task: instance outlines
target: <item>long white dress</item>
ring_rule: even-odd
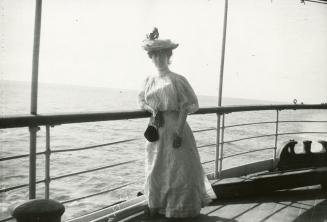
[[[146,164],[145,194],[150,208],[158,209],[159,213],[163,214],[167,217],[193,217],[199,214],[202,207],[212,201],[206,191],[206,185],[209,183],[205,175],[203,170],[193,134],[187,122],[185,123],[182,135],[182,145],[178,149],[173,148],[173,134],[176,130],[180,110],[185,109],[188,114],[192,113],[198,110],[198,100],[192,88],[186,79],[182,76],[178,74],[170,73],[163,76],[149,76],[145,82],[144,89],[139,95],[139,102],[141,106],[146,104],[158,111],[163,111],[164,123],[163,127],[159,128],[159,140],[155,142],[147,142],[146,147],[145,166]]]

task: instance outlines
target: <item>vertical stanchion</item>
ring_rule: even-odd
[[[228,0],[225,0],[224,16],[223,35],[221,53],[220,71],[219,84],[218,104],[218,107],[221,107],[222,101],[223,78],[224,70],[225,53],[226,37],[227,24],[228,6]],[[216,146],[216,150],[215,169],[215,178],[218,178],[219,174],[219,153],[221,152],[220,149],[220,115],[221,114],[217,113],[217,131]]]
[[[42,0],[36,0],[35,13],[34,35],[33,50],[32,72],[31,95],[31,115],[37,115],[37,104],[38,82],[38,75],[39,53],[40,40],[41,18]],[[30,127],[29,132],[30,130],[30,157],[29,180],[29,199],[35,199],[36,181],[36,143],[37,141],[36,136],[38,127]]]
[[[39,58],[40,40],[41,22],[42,2],[42,0],[36,0],[35,16],[34,33],[33,51],[32,72],[31,93],[31,114],[36,115],[37,113],[37,105],[38,85],[38,78]]]
[[[278,143],[277,145],[278,139],[278,134],[279,118],[279,110],[276,110],[276,119],[275,134],[275,143],[274,150],[273,159],[275,164],[276,158],[277,147]]]
[[[37,132],[39,129],[39,127],[29,127],[30,139],[30,146],[29,165],[29,199],[35,199],[36,197],[36,155],[36,136]]]
[[[50,177],[50,156],[51,152],[50,145],[50,126],[48,125],[46,125],[46,143],[45,160],[45,199],[49,199],[50,193],[49,195]]]
[[[228,0],[225,0],[224,20],[223,33],[222,48],[221,55],[220,72],[219,89],[218,102],[218,106],[221,106],[222,102],[222,98],[223,82],[224,67],[225,55],[226,37],[227,26],[228,10]]]
[[[216,180],[219,176],[219,164],[220,166],[219,162],[220,144],[220,113],[217,113],[217,127],[216,144],[215,161],[215,170],[214,172]]]
[[[221,135],[221,139],[219,153],[219,172],[218,174],[220,178],[221,175],[222,168],[224,156],[224,137],[225,121],[225,114],[223,114],[222,120]]]

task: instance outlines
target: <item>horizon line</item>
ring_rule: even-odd
[[[123,90],[128,91],[138,91],[138,89],[132,88],[134,89],[122,88],[118,88],[107,86],[86,85],[82,84],[67,83],[49,82],[39,81],[38,83],[41,84],[45,84],[54,85],[72,87],[70,86],[77,87],[94,88],[118,90],[121,91]],[[228,99],[250,100],[255,101],[269,102],[280,103],[286,103],[290,101],[278,101],[261,99],[249,98],[236,97],[226,96],[223,95],[222,97]],[[27,84],[31,84],[31,81],[24,80],[4,79],[0,79],[0,81],[14,82],[18,82]],[[197,94],[197,96],[208,97],[217,97],[218,99],[218,89],[217,91],[217,95],[203,94]]]

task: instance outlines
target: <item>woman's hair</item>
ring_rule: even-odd
[[[168,59],[170,65],[170,58],[172,55],[172,49],[164,49],[160,50],[150,51],[148,53],[149,58],[153,58],[151,57],[155,54],[166,54],[168,58]]]

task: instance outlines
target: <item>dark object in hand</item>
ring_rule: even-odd
[[[173,148],[177,149],[178,148],[181,146],[182,142],[182,137],[180,136],[176,133],[174,133],[173,136]]]
[[[158,112],[156,116],[150,118],[150,121],[146,130],[144,133],[145,138],[150,142],[154,142],[158,140],[159,138],[159,134],[158,129],[163,126],[164,122],[164,120],[162,112]]]
[[[145,132],[144,133],[145,138],[150,142],[154,142],[158,140],[159,139],[159,135],[157,127],[153,125],[149,124]]]

